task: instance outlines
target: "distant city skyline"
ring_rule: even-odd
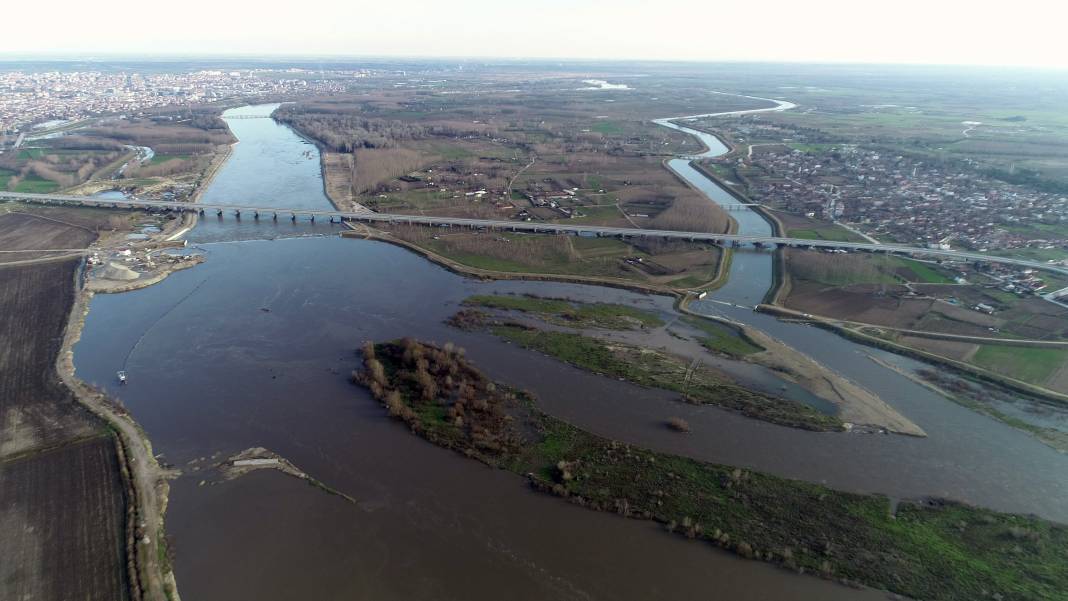
[[[173,5],[120,0],[87,3],[80,0],[58,0],[49,4],[19,3],[0,10],[8,26],[0,40],[0,57],[41,56],[87,57],[95,55],[182,56],[220,56],[453,57],[715,61],[887,63],[904,64],[950,64],[1068,68],[1068,61],[1058,43],[1068,9],[1038,0],[1020,0],[991,11],[979,2],[904,0],[891,4],[873,4],[842,0],[815,0],[808,2],[717,3],[684,1],[660,6],[637,0],[550,0],[522,4],[488,0],[459,0],[446,4],[424,0],[395,3],[334,0],[297,4],[268,0],[253,5],[202,0],[187,0]]]

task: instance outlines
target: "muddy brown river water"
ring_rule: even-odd
[[[412,336],[461,345],[491,376],[534,391],[547,411],[598,434],[671,452],[829,484],[833,487],[903,496],[942,495],[1068,521],[1068,459],[1015,430],[966,410],[868,359],[868,353],[908,366],[908,361],[850,343],[825,331],[784,323],[742,308],[707,301],[701,310],[722,313],[779,337],[879,394],[927,431],[931,437],[813,433],[778,427],[715,409],[681,404],[674,395],[599,378],[483,335],[459,332],[441,323],[472,293],[521,292],[638,304],[671,316],[671,299],[591,286],[520,282],[477,282],[454,275],[397,246],[330,236],[338,226],[223,220],[208,215],[190,236],[209,261],[144,290],[95,297],[75,357],[78,375],[121,398],[167,461],[186,470],[173,484],[167,524],[177,552],[176,573],[180,592],[186,599],[876,599],[884,597],[734,557],[717,549],[669,534],[655,525],[583,509],[529,490],[521,479],[433,446],[390,419],[364,390],[347,383],[361,340]],[[295,201],[325,204],[316,149],[268,118],[230,121],[241,142],[206,197],[292,206]],[[356,505],[277,472],[262,471],[214,486],[188,462],[217,454],[219,459],[251,446],[268,447],[313,476],[357,499]],[[738,253],[745,257],[720,299],[741,303],[771,275],[760,271],[765,253]],[[672,433],[660,425],[670,415],[684,416],[694,429],[688,437]],[[116,370],[126,368],[130,382],[121,388],[113,381]],[[235,110],[262,115],[262,107]]]

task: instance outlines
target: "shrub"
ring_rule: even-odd
[[[677,432],[683,433],[690,432],[691,429],[689,423],[685,420],[679,417],[672,417],[665,421],[667,427]]]

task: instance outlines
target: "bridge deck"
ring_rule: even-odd
[[[237,213],[335,218],[347,221],[411,224],[434,226],[481,228],[539,233],[586,233],[600,236],[626,238],[639,237],[673,239],[719,243],[734,243],[870,251],[939,257],[965,261],[980,261],[1014,265],[1050,271],[1068,275],[1068,268],[1035,261],[963,251],[932,249],[894,244],[849,242],[706,232],[697,232],[567,224],[379,213],[366,210],[351,212],[332,210],[268,207],[213,203],[200,203],[121,199],[106,199],[80,196],[0,192],[0,199],[47,204],[71,204],[106,208],[171,210],[176,211],[231,211]]]

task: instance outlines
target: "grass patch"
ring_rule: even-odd
[[[577,327],[597,327],[611,329],[630,329],[637,325],[641,327],[660,327],[665,323],[656,315],[651,312],[620,304],[600,303],[587,303],[566,299],[541,297],[530,295],[517,296],[503,295],[476,295],[465,300],[464,305],[531,313]]]
[[[811,240],[842,241],[857,241],[859,237],[846,229],[835,226],[816,229],[789,229],[787,233],[787,237]]]
[[[22,160],[39,159],[47,153],[53,153],[52,149],[42,148],[23,148],[18,152],[17,159]]]
[[[619,136],[624,134],[625,130],[623,126],[620,122],[608,120],[600,120],[593,124],[590,129],[594,132],[600,133],[607,136]]]
[[[786,264],[792,276],[833,287],[841,287],[859,284],[898,284],[906,282],[933,283],[953,283],[952,279],[940,269],[918,261],[901,257],[866,253],[831,253],[809,250],[787,249]]]
[[[972,358],[972,362],[982,367],[1001,374],[1030,383],[1042,385],[1063,365],[1068,356],[1068,350],[1055,348],[1043,348],[987,344],[983,344]]]
[[[944,273],[926,263],[910,259],[895,257],[902,265],[906,269],[912,273],[912,277],[907,279],[912,282],[925,283],[934,283],[945,284],[955,282],[951,278],[947,277]]]
[[[683,320],[688,324],[698,329],[706,335],[700,339],[701,344],[709,350],[737,358],[763,351],[764,348],[752,342],[741,333],[728,326],[711,320],[686,315]]]
[[[149,162],[150,165],[155,165],[165,163],[172,160],[186,160],[190,158],[190,155],[155,154]]]
[[[474,153],[463,147],[458,145],[448,144],[434,144],[432,147],[433,151],[439,155],[442,159],[452,161],[465,159],[474,156]]]
[[[35,174],[31,173],[25,176],[15,187],[14,192],[25,193],[51,193],[60,188],[58,183],[42,178]]]

